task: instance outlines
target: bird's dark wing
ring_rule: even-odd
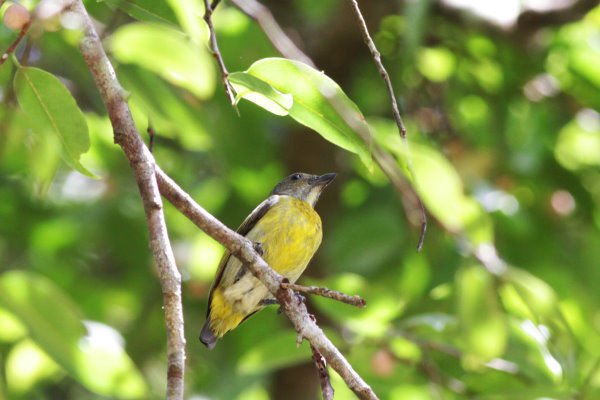
[[[279,195],[271,195],[265,200],[256,207],[237,229],[237,233],[241,235],[246,236],[247,234],[266,213],[279,201],[280,197]]]
[[[238,228],[236,232],[245,237],[256,224],[279,200],[280,196],[278,195],[271,195],[254,209],[242,223]],[[213,291],[219,284],[226,266],[231,256],[231,252],[226,251],[222,258],[217,271],[215,279],[211,287],[208,300],[207,316],[209,318],[212,299]]]

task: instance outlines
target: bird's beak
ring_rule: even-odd
[[[314,178],[314,180],[310,183],[314,186],[320,186],[323,188],[330,184],[336,176],[338,174],[334,173],[328,173]]]

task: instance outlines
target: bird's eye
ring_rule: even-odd
[[[301,179],[301,174],[296,173],[298,174],[294,174],[291,176],[291,180],[293,180],[293,181]]]

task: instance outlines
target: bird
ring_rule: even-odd
[[[267,264],[291,283],[295,283],[304,271],[322,242],[322,222],[314,207],[323,191],[336,177],[335,173],[316,175],[297,172],[286,177],[275,186],[266,200],[259,204],[241,224],[237,232],[252,241],[255,248]],[[227,250],[221,260],[209,293],[206,319],[199,337],[201,342],[210,349],[214,348],[218,340],[248,318],[268,305],[277,303],[275,299],[264,285],[234,256]]]

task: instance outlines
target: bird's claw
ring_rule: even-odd
[[[253,245],[254,250],[262,257],[264,254],[264,250],[261,242],[254,242]]]

